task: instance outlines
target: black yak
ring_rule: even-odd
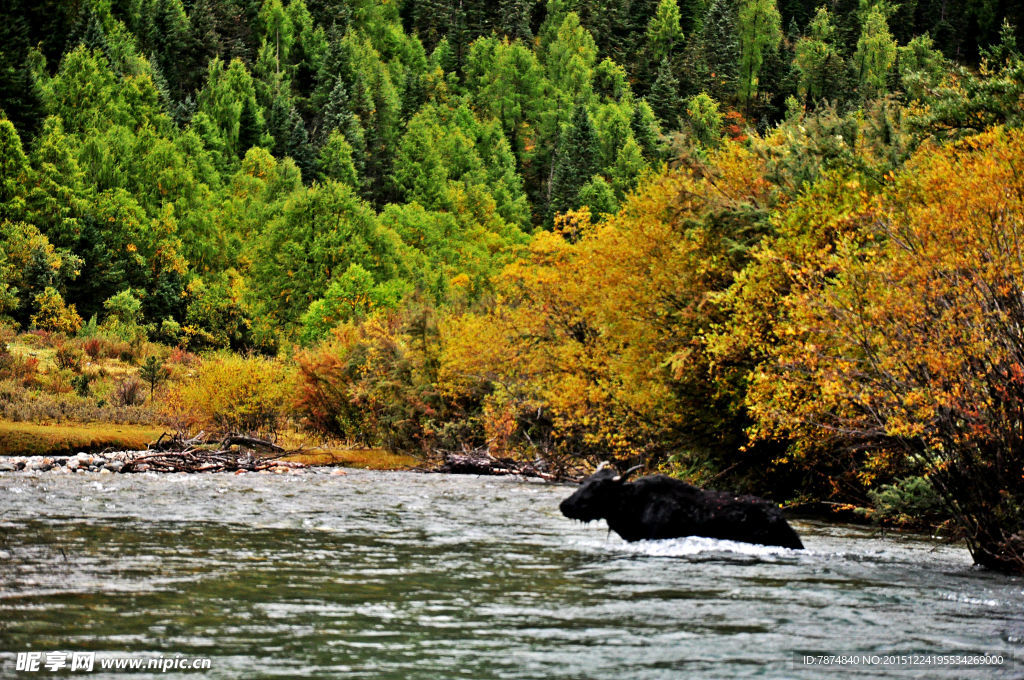
[[[804,548],[800,538],[785,520],[779,507],[767,500],[749,495],[740,496],[721,491],[705,490],[663,475],[652,475],[628,483],[626,479],[636,468],[620,474],[602,464],[595,473],[583,481],[575,493],[560,503],[560,510],[567,517],[587,522],[606,518],[609,527],[627,541],[697,536],[798,549]]]

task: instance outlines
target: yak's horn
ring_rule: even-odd
[[[641,464],[631,467],[621,474],[615,477],[613,481],[622,481],[626,480],[629,476],[638,471],[642,469],[645,466]]]
[[[607,461],[602,461],[595,470],[595,473],[599,472],[606,467],[610,465],[609,461],[605,460]]]

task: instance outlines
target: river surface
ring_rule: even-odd
[[[796,522],[808,550],[800,552],[696,538],[627,544],[598,524],[585,525],[562,518],[556,505],[572,488],[498,478],[351,471],[348,475],[67,475],[12,473],[0,475],[0,677],[262,678],[471,679],[605,679],[889,677],[954,678],[1024,677],[1024,580],[974,569],[965,549],[920,539],[875,536],[869,529]],[[95,651],[98,658],[117,656],[209,657],[209,672],[16,672],[17,651]],[[839,668],[805,665],[802,656],[867,654],[897,662],[895,655],[967,654],[1002,654],[1002,666],[866,665]]]

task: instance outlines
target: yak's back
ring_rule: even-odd
[[[609,526],[627,540],[674,538],[692,535],[796,548],[803,548],[797,533],[788,525],[779,507],[773,503],[757,496],[732,494],[724,491],[704,490],[679,480],[661,474],[641,478],[625,486],[629,489],[616,517],[608,517]]]

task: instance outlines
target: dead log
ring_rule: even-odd
[[[433,468],[434,472],[453,474],[494,475],[513,475],[543,479],[547,481],[563,481],[560,476],[541,470],[535,464],[522,462],[509,458],[496,458],[484,449],[477,449],[458,452],[441,450],[435,452],[441,456],[442,462]]]
[[[230,434],[225,437],[221,443],[221,448],[225,450],[229,449],[233,446],[243,446],[253,449],[269,451],[280,453],[284,452],[283,448],[268,440],[250,436],[237,434]]]

